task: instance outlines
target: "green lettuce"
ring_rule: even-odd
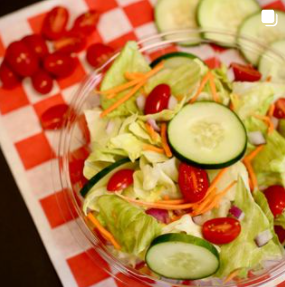
[[[228,275],[233,271],[237,269],[249,269],[254,267],[264,260],[278,259],[281,258],[283,253],[279,245],[274,240],[270,240],[267,244],[261,247],[257,246],[254,240],[258,234],[268,229],[272,231],[272,225],[267,217],[259,206],[255,202],[250,191],[245,186],[243,180],[239,177],[234,204],[234,205],[238,207],[244,212],[245,216],[241,223],[241,233],[233,242],[221,246],[220,261],[220,267],[216,275],[218,277],[223,277]]]
[[[96,201],[100,211],[100,219],[122,247],[122,251],[136,255],[141,255],[147,249],[154,238],[161,234],[161,225],[151,216],[145,214],[144,210],[129,203],[115,195],[103,195]]]
[[[285,212],[284,212],[281,214],[276,216],[275,221],[274,219],[274,224],[280,226],[284,229],[285,229]]]
[[[284,137],[285,137],[285,119],[281,119],[279,120],[278,129],[279,133]]]

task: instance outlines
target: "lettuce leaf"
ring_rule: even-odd
[[[154,238],[161,234],[161,225],[151,216],[145,214],[144,210],[128,203],[115,195],[102,195],[97,201],[100,212],[100,217],[104,222],[107,228],[122,247],[122,251],[135,255],[139,255],[147,249]]]
[[[285,212],[283,212],[283,213],[277,216],[274,221],[274,224],[280,226],[284,229],[285,229]]]

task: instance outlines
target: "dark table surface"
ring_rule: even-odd
[[[1,189],[0,212],[0,286],[11,287],[60,287],[62,286],[43,245],[36,228],[22,198],[3,155],[0,151],[0,175]],[[33,0],[1,0],[0,8],[0,17],[32,4],[41,1]]]

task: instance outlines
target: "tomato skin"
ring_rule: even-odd
[[[144,113],[147,114],[154,114],[159,112],[165,109],[167,109],[169,101],[171,95],[171,91],[170,87],[166,84],[160,84],[155,87],[150,93],[147,97],[145,105]]]
[[[221,218],[215,218],[207,221],[203,224],[202,229],[202,233],[204,238],[210,242],[214,244],[226,244],[231,242],[237,238],[241,231],[241,227],[240,223],[237,219],[225,217]]]
[[[7,89],[11,89],[18,85],[21,81],[20,77],[3,61],[0,67],[0,79],[2,83],[3,88]]]
[[[75,68],[75,62],[73,58],[69,55],[58,52],[53,53],[44,58],[43,66],[45,70],[55,77],[65,77],[69,76],[74,72]]]
[[[21,76],[25,77],[28,76],[32,76],[38,69],[38,60],[36,56],[30,48],[22,41],[15,41],[17,42],[12,42],[8,47],[6,51],[5,59],[12,70]]]
[[[53,8],[46,16],[44,20],[42,31],[42,34],[46,39],[51,40],[57,40],[63,36],[65,32],[66,28],[69,18],[69,14],[68,10],[64,7],[60,6],[56,6],[58,7]]]
[[[87,36],[91,34],[95,31],[97,23],[98,23],[100,15],[98,11],[94,10],[91,10],[87,12],[82,14],[75,19],[74,25],[72,29],[73,30],[83,34]]]
[[[275,103],[274,116],[275,117],[279,119],[284,119],[285,117],[285,98],[281,98]]]
[[[100,66],[112,56],[114,52],[113,48],[112,48],[109,46],[99,43],[95,43],[88,47],[86,55],[86,58],[89,64],[93,67],[97,68]]]
[[[58,40],[54,42],[54,49],[59,52],[68,53],[76,53],[81,51],[85,48],[86,44],[86,38],[81,35],[81,34],[74,32],[70,32],[65,35],[65,36]]]
[[[32,76],[32,84],[35,90],[41,94],[45,94],[49,93],[52,89],[53,85],[53,80],[51,76],[45,71],[43,70],[41,70]]]
[[[25,37],[22,40],[33,52],[39,59],[41,59],[43,58],[49,53],[47,45],[44,39],[41,35],[37,34],[33,34]]]
[[[282,186],[274,185],[275,186],[271,186],[264,191],[264,195],[266,196],[271,211],[275,217],[283,212],[283,211],[285,207],[285,190]]]
[[[112,192],[123,190],[133,183],[133,176],[134,170],[130,169],[123,169],[118,171],[110,178],[110,179],[107,185],[107,190],[110,191],[114,191]]]
[[[233,70],[235,76],[235,80],[238,81],[244,81],[253,82],[258,81],[261,79],[262,75],[255,69],[252,66],[248,65],[244,65],[236,63],[232,63],[231,66],[231,67]]]
[[[185,163],[181,163],[179,167],[178,183],[183,196],[188,202],[193,203],[197,202],[203,199],[204,198],[209,187],[209,182],[207,174],[205,170],[198,168],[192,166]]]
[[[279,240],[282,245],[285,243],[285,229],[284,229],[280,226],[275,225],[274,228],[275,232],[277,235]]]

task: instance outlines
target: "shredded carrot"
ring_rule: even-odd
[[[258,183],[256,175],[253,168],[251,164],[248,160],[243,160],[243,162],[245,165],[248,171],[250,180],[250,186],[252,191],[255,191],[258,187]]]
[[[268,114],[269,117],[273,117],[275,109],[275,105],[273,104],[271,104],[269,109]]]
[[[144,74],[142,73],[136,72],[132,73],[128,72],[125,72],[125,75],[124,75],[127,80],[131,80],[140,79],[144,77]]]
[[[183,100],[184,96],[180,95],[179,95],[177,97],[176,95],[176,99],[179,101],[177,102],[181,102]]]
[[[110,94],[106,95],[107,100],[108,99],[111,99],[117,96],[117,94],[115,93]]]
[[[252,115],[256,118],[261,120],[265,122],[268,126],[268,133],[270,133],[274,130],[274,126],[270,118],[271,117],[259,115],[257,114]]]
[[[152,140],[156,141],[158,137],[158,135],[150,124],[146,123],[145,125],[146,129]]]
[[[249,162],[253,160],[259,153],[262,149],[263,149],[264,145],[261,145],[259,146],[245,157],[244,160],[244,161],[248,161]]]
[[[273,77],[269,76],[266,78],[266,82],[271,82],[272,78]]]
[[[194,209],[193,215],[197,215],[202,213],[201,211],[212,201],[215,196],[216,192],[217,192],[217,188],[213,188],[215,189],[212,189],[210,193],[208,194],[206,198],[204,198],[201,204],[196,208],[194,206],[193,210]]]
[[[164,201],[169,200],[170,200],[170,197],[168,195],[164,195],[163,197],[162,195],[163,200],[166,200]]]
[[[199,96],[201,92],[202,92],[210,77],[210,73],[208,72],[204,77],[201,82],[199,87],[195,95],[194,96],[189,102],[191,104],[195,102]]]
[[[116,249],[119,250],[121,249],[121,247],[117,241],[115,239],[112,234],[105,229],[96,218],[92,213],[88,213],[87,217],[94,225],[105,239],[111,242]]]
[[[104,95],[112,94],[116,94],[123,91],[136,85],[142,81],[142,79],[136,79],[134,80],[133,80],[118,86],[110,89],[109,90],[101,91],[95,91],[99,94]]]
[[[172,153],[168,144],[167,139],[167,128],[166,123],[162,123],[161,126],[161,134],[162,146],[164,150],[167,157],[172,157]]]
[[[223,284],[225,284],[229,282],[239,274],[240,270],[241,269],[237,269],[235,270],[228,275],[223,281]]]
[[[152,145],[146,144],[144,144],[143,149],[144,150],[152,151],[155,152],[159,153],[164,154],[164,150],[161,148],[156,147]]]
[[[166,199],[164,200],[158,201],[155,203],[163,204],[167,204],[174,205],[178,204],[177,205],[186,203],[187,202],[183,199],[172,199],[174,200],[170,199],[166,200]]]
[[[210,87],[214,101],[218,103],[219,103],[219,97],[217,93],[216,86],[214,81],[214,77],[212,73],[210,71],[209,74],[209,79]]]
[[[210,193],[212,189],[214,189],[223,176],[228,170],[228,166],[227,168],[225,168],[221,170],[220,171],[216,176],[212,182],[211,183],[208,189],[206,196]]]

